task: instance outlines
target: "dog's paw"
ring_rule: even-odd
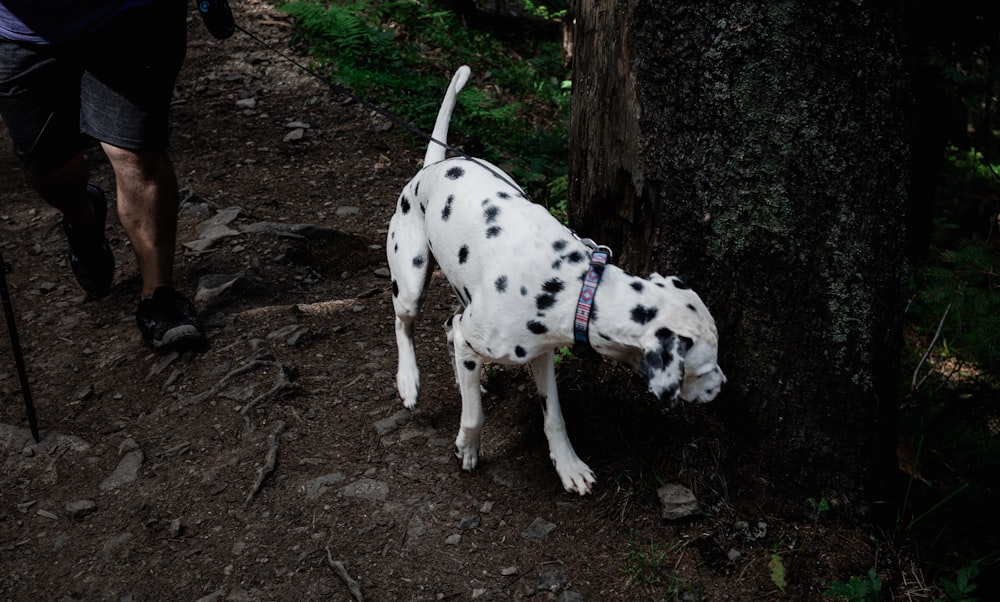
[[[419,390],[419,376],[413,377],[415,375],[401,371],[397,375],[397,388],[404,405],[406,408],[411,409],[416,407]]]
[[[479,457],[480,443],[478,435],[474,436],[466,433],[466,429],[461,429],[455,443],[455,455],[461,462],[463,470],[470,471],[474,470],[477,466]]]
[[[553,458],[553,463],[566,491],[583,495],[591,493],[593,485],[597,482],[595,475],[588,465],[578,458],[567,459],[560,462]]]

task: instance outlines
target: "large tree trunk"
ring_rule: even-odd
[[[574,96],[571,123],[571,222],[575,229],[615,249],[624,268],[684,274],[709,305],[719,325],[721,362],[730,382],[716,404],[747,452],[740,465],[779,485],[794,485],[796,491],[821,492],[828,486],[849,497],[892,458],[903,285],[905,281],[904,222],[908,183],[909,96],[902,1],[673,2],[666,0],[579,0],[575,8]]]

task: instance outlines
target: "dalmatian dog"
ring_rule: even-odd
[[[577,455],[570,442],[559,403],[555,374],[554,351],[574,344],[581,291],[586,282],[596,250],[527,198],[522,189],[497,167],[485,161],[467,157],[446,158],[445,141],[457,97],[470,75],[465,65],[455,73],[440,108],[422,169],[404,186],[389,225],[386,250],[390,268],[398,355],[397,388],[405,406],[412,409],[417,403],[420,381],[414,346],[414,326],[435,262],[440,268],[464,307],[448,321],[448,339],[454,348],[453,361],[463,407],[454,450],[465,471],[477,467],[484,421],[480,376],[484,363],[528,364],[543,402],[544,424],[551,459],[566,491],[588,494],[596,481],[593,471]],[[726,379],[716,360],[718,336],[715,322],[701,298],[678,278],[653,274],[644,280],[608,263],[591,298],[587,336],[590,347],[604,357],[626,363],[645,378],[652,393],[670,407],[680,398],[693,403],[714,400]]]

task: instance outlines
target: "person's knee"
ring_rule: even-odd
[[[172,166],[166,151],[135,150],[118,147],[104,142],[102,146],[118,177],[137,178],[147,181],[161,181],[168,180],[173,177]]]

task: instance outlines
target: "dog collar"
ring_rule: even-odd
[[[588,332],[591,312],[596,291],[602,277],[604,269],[611,254],[610,248],[598,246],[588,239],[584,241],[593,249],[589,268],[586,273],[579,297],[575,316],[574,329],[574,352],[582,354],[592,349],[590,345]]]

